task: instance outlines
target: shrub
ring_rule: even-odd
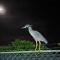
[[[35,43],[29,40],[27,40],[15,39],[16,40],[10,43],[12,44],[8,44],[7,48],[5,47],[0,47],[0,51],[24,51],[35,50]],[[50,48],[46,48],[48,47],[43,43],[41,45],[41,49],[44,50],[48,49]]]

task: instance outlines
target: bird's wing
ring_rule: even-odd
[[[32,35],[34,39],[40,38],[41,39],[42,38],[42,34],[37,31],[31,31],[31,35]]]
[[[44,41],[42,42],[48,43],[44,36],[39,32],[37,31],[33,31],[34,37],[38,39],[40,41]]]
[[[37,37],[41,37],[40,38],[43,36],[40,32],[36,31],[34,31],[34,35]]]

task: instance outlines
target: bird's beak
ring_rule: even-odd
[[[22,29],[26,28],[24,27],[20,28]]]

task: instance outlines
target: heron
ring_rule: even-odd
[[[41,49],[41,42],[44,42],[46,45],[48,42],[44,36],[39,32],[35,30],[32,29],[32,25],[28,24],[26,24],[26,25],[21,28],[23,29],[27,28],[28,30],[28,31],[35,41],[36,42],[35,47],[35,52],[37,50],[37,46],[39,47],[39,52]],[[39,42],[39,46],[38,46],[38,42]]]

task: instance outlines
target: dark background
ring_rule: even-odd
[[[15,38],[26,39],[28,39],[33,40],[31,36],[29,34],[26,28],[25,30],[19,29],[26,24],[30,24],[34,26],[32,26],[34,30],[36,30],[40,32],[45,36],[49,43],[48,42],[49,46],[53,47],[55,44],[60,42],[60,38],[59,33],[60,35],[59,27],[60,29],[59,25],[59,21],[55,18],[57,18],[56,13],[56,0],[52,1],[54,0],[46,1],[48,0],[34,1],[29,0],[31,1],[25,0],[26,1],[22,0],[18,1],[19,0],[6,0],[8,1],[4,0],[0,0],[0,4],[4,5],[7,11],[5,15],[1,16],[3,15],[0,15],[0,45],[6,45],[12,41],[14,41]]]

